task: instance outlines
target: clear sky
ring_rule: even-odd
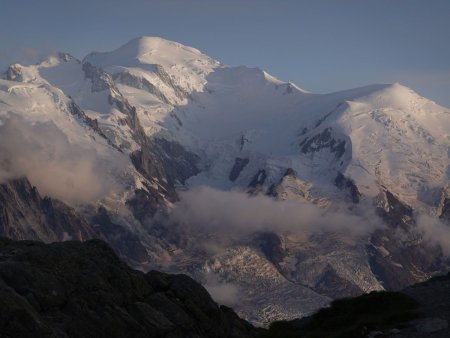
[[[81,59],[90,51],[103,51],[115,49],[132,38],[143,35],[158,36],[192,46],[226,64],[256,66],[264,69],[283,80],[290,81],[309,91],[323,93],[374,83],[399,82],[450,108],[450,0],[217,0],[0,0],[0,68],[13,61],[30,62],[52,51],[66,51]]]

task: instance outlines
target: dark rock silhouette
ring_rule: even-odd
[[[202,286],[186,275],[172,275],[154,271],[144,273],[133,270],[120,260],[107,244],[99,240],[92,240],[85,242],[64,242],[49,244],[31,241],[16,241],[0,238],[0,337],[255,337],[258,332],[253,326],[241,319],[229,308],[217,305]]]

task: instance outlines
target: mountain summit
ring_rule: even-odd
[[[220,63],[203,54],[196,49],[171,41],[156,37],[141,37],[132,40],[119,48],[111,52],[101,53],[92,53],[85,57],[84,61],[104,69],[113,74],[122,72],[127,70],[133,73],[136,68],[149,74],[146,75],[149,76],[159,69],[163,68],[174,84],[189,92],[193,90],[200,90],[206,81],[205,78],[213,69],[219,67]]]
[[[143,64],[159,64],[164,65],[171,64],[180,64],[187,61],[202,59],[209,60],[210,58],[194,48],[182,45],[182,44],[157,37],[142,36],[132,40],[115,50],[111,52],[102,53],[96,52],[90,54],[83,60],[94,64],[111,65],[125,65],[136,60]]]

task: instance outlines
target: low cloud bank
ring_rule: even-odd
[[[329,232],[354,237],[364,237],[385,226],[383,220],[376,214],[373,205],[362,205],[355,207],[351,210],[331,211],[320,208],[315,205],[296,201],[279,201],[264,195],[251,196],[242,191],[225,191],[205,186],[201,186],[180,193],[180,201],[175,206],[170,216],[171,221],[183,225],[191,231],[205,231],[214,235],[210,240],[206,239],[201,244],[207,249],[214,253],[218,252],[227,246],[228,238],[238,238],[259,231],[289,232],[311,234]],[[421,233],[425,241],[441,247],[444,255],[450,258],[450,226],[435,217],[420,214],[416,216],[417,227],[414,231]]]
[[[0,118],[0,183],[10,179],[26,176],[37,188],[42,194],[57,198],[72,204],[94,201],[113,191],[122,189],[111,174],[125,169],[127,164],[126,158],[121,154],[110,151],[100,154],[93,148],[87,148],[71,143],[63,132],[57,128],[53,122],[41,122],[31,123],[16,115]]]
[[[207,186],[203,186],[180,193],[180,201],[176,205],[171,215],[173,221],[195,227],[203,227],[216,232],[249,233],[256,231],[273,231],[273,230],[311,233],[318,232],[333,232],[356,236],[366,235],[382,225],[381,221],[374,213],[370,213],[362,208],[346,212],[332,211],[327,211],[312,204],[308,204],[295,201],[277,201],[265,195],[250,196],[244,192],[238,191],[222,191]]]
[[[241,301],[242,293],[240,289],[236,284],[228,282],[221,282],[217,276],[212,273],[208,273],[204,276],[206,277],[206,282],[204,286],[210,294],[213,299],[218,303],[222,305],[231,306],[238,304]]]
[[[417,218],[417,225],[419,229],[423,234],[425,239],[428,240],[434,244],[438,244],[442,249],[444,255],[450,257],[450,226],[444,224],[437,218],[426,215],[419,215]]]

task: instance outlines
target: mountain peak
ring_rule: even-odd
[[[55,66],[62,63],[68,63],[73,62],[80,63],[80,61],[70,54],[65,52],[56,52],[50,54],[39,63],[38,66],[46,67],[50,67]]]
[[[160,50],[181,49],[192,53],[201,55],[202,53],[198,50],[194,48],[187,46],[177,42],[165,39],[160,37],[146,36],[142,36],[133,39],[128,42],[120,47],[118,49],[130,49],[135,51],[138,56]]]
[[[172,65],[188,63],[194,61],[219,64],[217,61],[213,60],[196,49],[179,43],[158,37],[143,36],[131,40],[118,48],[110,52],[95,52],[88,55],[84,60],[91,63],[106,66],[113,66],[117,65],[126,66],[136,66],[140,64],[149,64]]]
[[[396,83],[381,85],[371,93],[368,96],[370,100],[377,103],[378,106],[383,107],[381,106],[409,110],[413,108],[411,107],[417,106],[418,102],[423,102],[425,101],[432,102],[422,97],[412,89],[397,82]]]

